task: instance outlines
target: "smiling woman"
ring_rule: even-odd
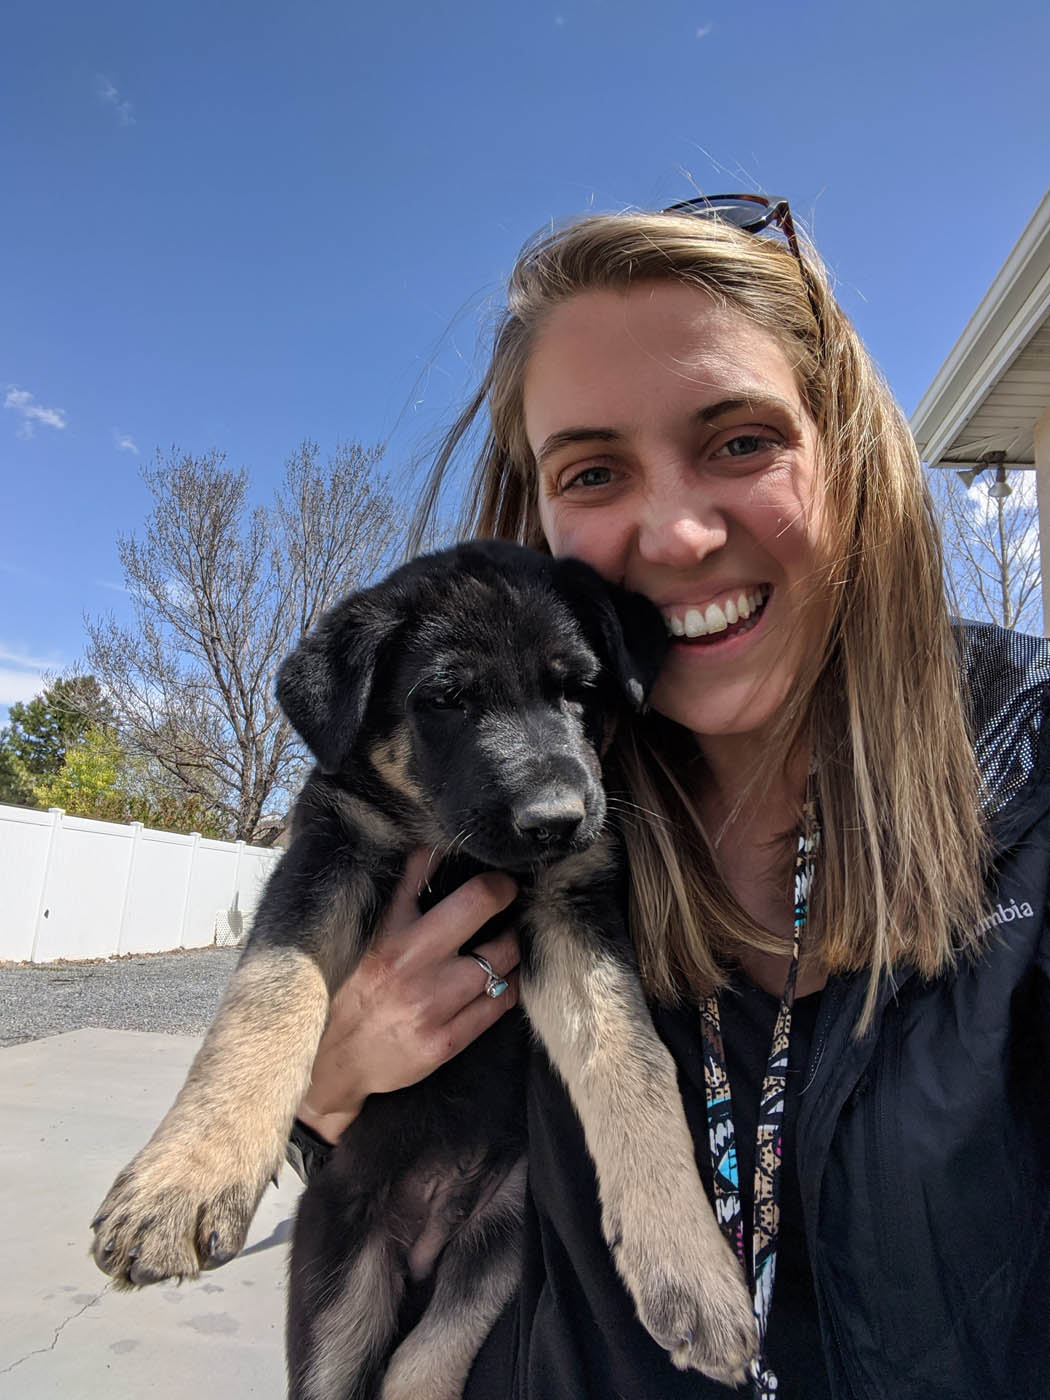
[[[536,241],[518,259],[485,383],[450,436],[431,487],[483,406],[491,418],[463,528],[580,555],[681,618],[751,592],[761,605],[753,632],[702,646],[676,642],[654,697],[654,719],[619,737],[611,762],[637,803],[690,835],[669,839],[664,822],[629,826],[634,933],[651,992],[669,999],[725,982],[725,953],[776,986],[787,971],[791,914],[782,897],[809,768],[824,822],[823,856],[803,958],[805,985],[824,972],[868,971],[867,1017],[880,977],[905,955],[929,976],[944,968],[981,907],[982,836],[974,796],[977,784],[941,579],[939,543],[917,457],[902,417],[829,289],[820,261],[798,247],[748,230],[768,224],[759,198],[716,200],[717,219],[686,211],[589,217]],[[735,869],[743,849],[765,851],[758,870],[750,856]]]
[[[530,244],[516,264],[487,375],[438,458],[420,516],[432,509],[448,462],[488,413],[463,529],[577,557],[659,606],[671,641],[646,714],[618,727],[602,767],[626,852],[628,919],[658,1031],[674,1057],[699,1171],[752,1292],[759,1345],[752,1371],[752,1396],[782,1400],[1041,1398],[1050,1369],[1050,1277],[1039,1263],[1050,1244],[1050,1127],[1044,1089],[1050,1066],[1050,941],[1042,915],[1050,895],[1050,749],[1040,729],[1050,701],[1050,648],[1042,641],[950,624],[941,579],[941,554],[917,455],[902,417],[830,291],[818,258],[798,242],[785,201],[733,195],[661,213],[587,216]],[[689,1338],[650,1335],[637,1319],[603,1233],[595,1178],[572,1103],[541,1051],[530,1065],[528,1202],[522,1285],[473,1365],[467,1400],[565,1400],[582,1395],[701,1400],[731,1395],[714,1366],[676,1370]],[[349,981],[318,1060],[315,1124],[334,1141],[344,1112],[369,1093],[420,1073],[415,1034],[380,1072],[369,1070],[367,1045],[403,1023],[406,1004],[430,1031],[435,1000],[386,970]],[[488,906],[482,898],[468,921],[451,904],[468,886],[431,911],[448,919],[448,946],[462,947]],[[412,891],[405,885],[390,952],[418,928]],[[513,966],[512,947],[485,951],[496,975]],[[437,986],[448,971],[435,953],[426,969]]]

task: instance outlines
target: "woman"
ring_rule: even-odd
[[[1050,871],[1050,778],[1040,730],[1050,663],[1044,644],[979,627],[952,634],[943,595],[940,551],[917,458],[905,424],[831,293],[817,258],[799,247],[785,202],[732,195],[659,213],[588,217],[530,246],[519,259],[486,381],[452,435],[443,463],[485,407],[491,422],[476,474],[467,528],[577,556],[660,605],[673,641],[647,717],[617,735],[606,780],[626,801],[632,928],[658,1029],[675,1057],[700,1169],[753,1287],[764,1347],[755,1393],[789,1398],[1050,1395],[1050,1281],[1038,1261],[1050,1235],[1050,1121],[1043,1084],[1050,1065],[1050,941],[1044,927]],[[594,1180],[574,1112],[540,1056],[530,1083],[530,1184],[523,1286],[476,1361],[467,1396],[716,1397],[734,1392],[695,1372],[679,1373],[636,1320],[600,1238]],[[367,1096],[420,1078],[484,1029],[516,997],[485,998],[476,966],[456,951],[514,892],[499,874],[472,881],[422,919],[414,906],[419,854],[377,947],[340,996],[302,1112],[319,1159]],[[517,963],[507,935],[481,950],[500,976]]]

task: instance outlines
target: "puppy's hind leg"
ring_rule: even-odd
[[[475,1357],[519,1282],[521,1265],[521,1227],[525,1188],[526,1160],[519,1160],[488,1201],[446,1245],[437,1268],[434,1293],[419,1322],[392,1356],[380,1393],[380,1400],[459,1400]]]
[[[309,1324],[309,1336],[289,1353],[289,1400],[375,1400],[382,1366],[395,1338],[398,1313],[404,1290],[403,1266],[394,1241],[380,1229],[372,1231],[349,1269],[339,1273],[330,1297]]]

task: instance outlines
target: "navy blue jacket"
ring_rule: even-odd
[[[1050,695],[1050,650],[1046,642],[983,626],[965,630],[965,666],[972,700],[975,741],[996,855],[985,951],[975,964],[928,983],[913,974],[883,987],[877,1031],[858,1043],[851,1036],[865,991],[862,978],[834,979],[825,991],[797,1125],[798,1171],[828,1367],[834,1396],[859,1400],[990,1400],[994,1397],[1050,1398],[1050,936],[1046,927],[1050,878],[1050,734],[1044,722]]]
[[[823,995],[798,1106],[797,1165],[828,1380],[834,1400],[1048,1400],[1050,1396],[1050,937],[1046,925],[1050,884],[1050,731],[1044,723],[1050,690],[1050,643],[972,625],[961,633],[985,803],[996,853],[984,950],[979,960],[931,982],[903,971],[882,989],[873,1031],[860,1041],[853,1036],[867,988],[865,975],[831,978]],[[691,1376],[676,1372],[637,1322],[600,1239],[593,1175],[575,1116],[559,1083],[537,1058],[530,1089],[530,1186],[523,1292],[484,1349],[466,1395],[525,1399],[666,1400],[694,1393]],[[696,1134],[703,1090],[679,1060],[683,1097]],[[515,1380],[497,1392],[483,1378],[492,1363]]]

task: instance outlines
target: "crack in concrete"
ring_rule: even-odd
[[[34,1349],[2,1369],[0,1369],[0,1375],[7,1374],[28,1359],[34,1355],[47,1353],[53,1351],[64,1328],[71,1322],[80,1316],[89,1308],[95,1305],[111,1286],[107,1284],[99,1292],[72,1314],[63,1320],[56,1329],[51,1343],[47,1346]]]

